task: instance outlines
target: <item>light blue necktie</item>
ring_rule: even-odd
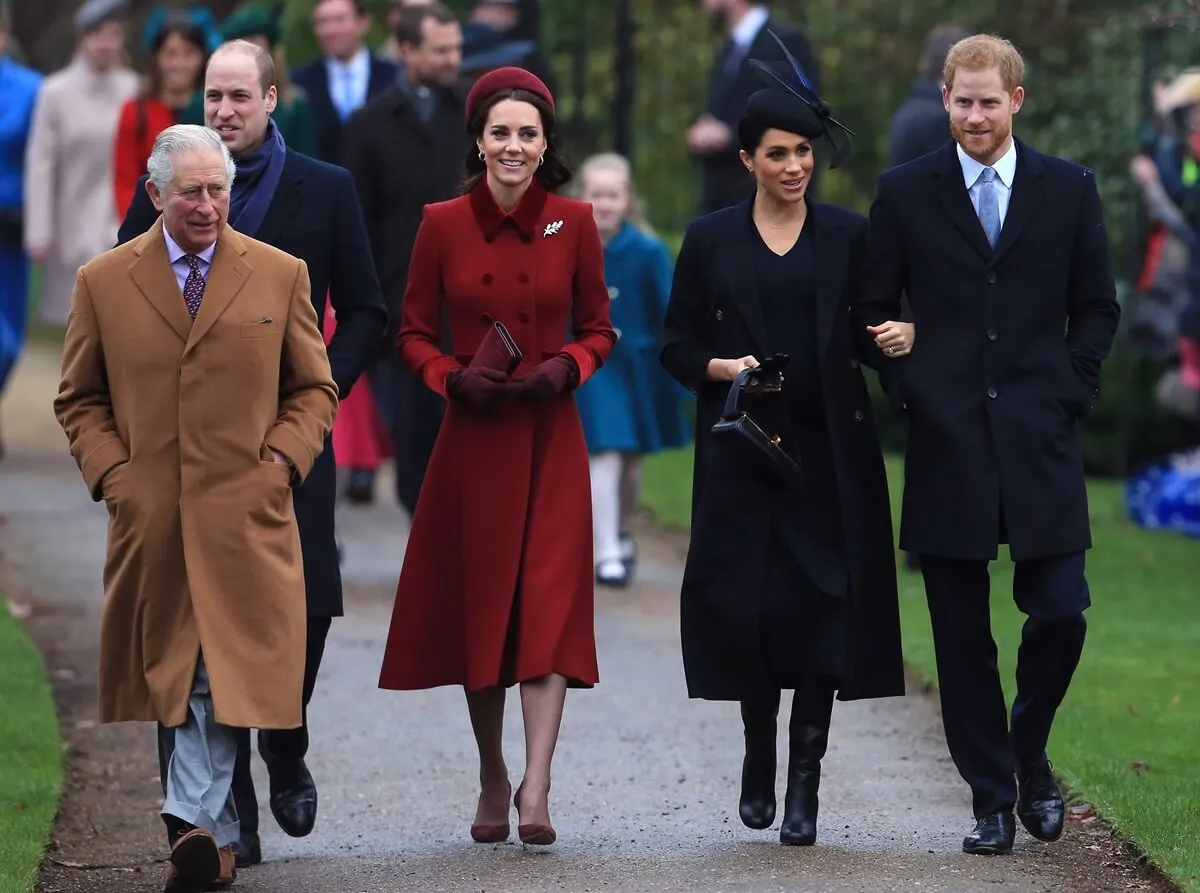
[[[345,121],[355,109],[353,96],[354,76],[349,66],[343,65],[340,70],[340,101],[338,110],[341,120]]]
[[[994,249],[1001,231],[1001,226],[997,188],[993,185],[997,175],[992,167],[985,167],[979,179],[980,185],[978,193],[978,216],[990,244]]]

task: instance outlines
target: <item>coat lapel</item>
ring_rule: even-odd
[[[185,357],[207,333],[240,291],[253,270],[244,259],[246,247],[242,237],[226,225],[217,243],[199,310],[190,332],[184,352]]]
[[[135,248],[136,258],[129,271],[135,285],[183,342],[187,343],[192,323],[174,271],[169,261],[161,216],[139,240]]]
[[[814,252],[816,260],[816,313],[819,357],[823,360],[827,353],[831,341],[834,323],[839,317],[839,308],[845,287],[846,256],[849,246],[840,229],[823,210],[820,203],[812,202],[810,206],[810,214],[806,226],[813,226]]]
[[[1040,209],[1045,194],[1041,182],[1046,167],[1040,156],[1017,140],[1018,159],[1008,207],[992,261],[997,262],[1012,246],[1023,230]]]
[[[958,158],[955,141],[951,141],[939,151],[940,156],[932,171],[935,181],[935,191],[939,200],[952,220],[973,247],[987,260],[992,260],[993,251],[973,206],[964,181],[961,165]]]
[[[293,155],[290,151],[286,157],[281,177],[256,236],[257,240],[275,245],[285,226],[296,217],[301,203],[302,177],[295,174],[291,160]]]
[[[721,255],[721,263],[727,288],[734,300],[745,322],[757,355],[764,355],[769,343],[758,289],[753,260],[756,250],[755,240],[757,236],[752,216],[753,197],[737,206],[741,212],[730,220],[735,222]]]

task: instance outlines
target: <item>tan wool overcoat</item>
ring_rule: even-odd
[[[106,722],[157,720],[168,726],[184,725],[197,658],[202,652],[211,683],[216,721],[236,727],[279,729],[300,726],[306,616],[302,561],[291,488],[307,475],[333,423],[338,397],[312,303],[305,263],[225,227],[218,240],[200,308],[193,324],[169,261],[161,218],[149,232],[92,260],[78,271],[66,333],[56,414],[93,498],[107,503],[109,524],[99,666],[100,720]],[[271,449],[283,454],[296,469],[271,461]]]

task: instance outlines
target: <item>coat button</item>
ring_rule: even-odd
[[[859,369],[860,365],[859,361],[855,358],[850,359],[850,369],[855,370]]]
[[[864,420],[864,415],[863,411],[859,410],[854,410],[853,417],[856,422],[860,422]]]
[[[530,323],[530,315],[525,312],[521,312],[518,316],[519,321],[524,324]]]
[[[997,277],[995,271],[989,271],[987,275],[987,282],[990,284],[995,284],[997,281]]]
[[[486,313],[482,313],[480,316],[480,320],[483,324],[487,325],[492,322],[492,318],[490,314]]]
[[[490,285],[494,279],[490,273],[484,273],[481,279],[482,284],[486,285]]]
[[[525,273],[520,273],[518,276],[518,283],[525,284],[529,282],[529,276]]]
[[[995,329],[988,329],[986,335],[987,339],[990,341],[997,341],[998,335]]]
[[[992,399],[995,399],[997,396],[997,390],[993,387],[989,387],[987,390],[987,396]]]
[[[723,310],[718,309],[715,314],[715,318],[718,322],[723,320]]]

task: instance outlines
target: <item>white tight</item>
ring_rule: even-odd
[[[622,456],[618,452],[610,451],[597,454],[590,457],[591,496],[592,502],[594,541],[594,561],[598,565],[607,560],[621,560],[620,542]]]

